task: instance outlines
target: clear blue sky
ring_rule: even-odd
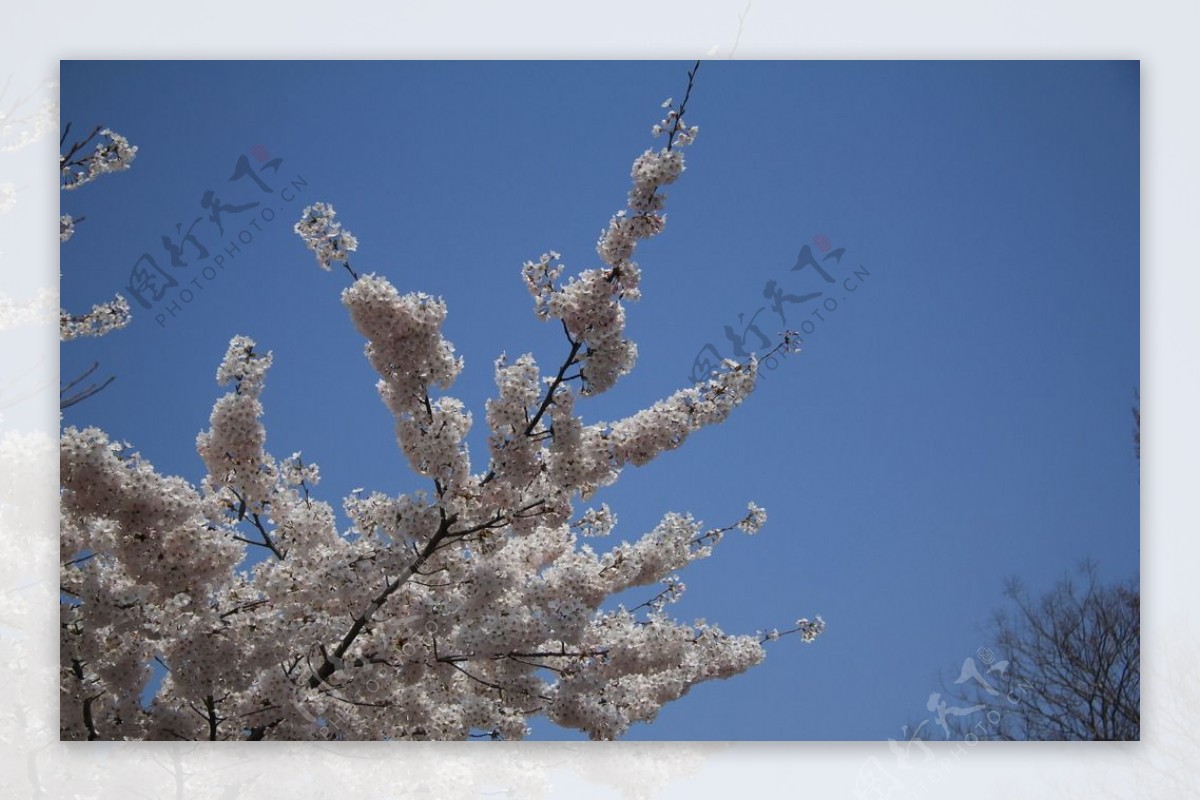
[[[768,281],[790,296],[822,291],[820,299],[783,306],[791,328],[810,321],[804,351],[776,368],[728,424],[706,431],[603,494],[621,519],[617,535],[634,539],[669,511],[690,511],[713,525],[732,522],[752,499],[768,509],[771,520],[758,537],[729,536],[712,559],[689,566],[678,617],[706,617],[735,632],[780,626],[819,612],[829,630],[811,647],[789,638],[771,646],[765,664],[734,680],[705,684],[630,735],[642,739],[882,739],[925,717],[928,694],[987,640],[982,630],[1010,575],[1044,590],[1085,556],[1097,559],[1104,578],[1136,577],[1139,567],[1139,486],[1129,410],[1139,381],[1139,68],[1137,62],[721,62],[702,65],[687,118],[702,127],[683,179],[669,190],[667,230],[639,250],[645,300],[629,308],[629,331],[640,347],[638,369],[607,395],[578,407],[589,419],[614,419],[682,387],[705,343],[729,353],[724,327],[741,331],[762,306]],[[96,425],[130,442],[161,470],[198,481],[203,471],[193,443],[220,394],[213,377],[231,335],[246,334],[276,355],[264,396],[269,450],[281,457],[299,449],[323,468],[319,495],[335,504],[355,486],[397,494],[422,487],[408,471],[357,336],[338,299],[346,274],[322,272],[290,228],[306,203],[330,201],[361,243],[355,268],[384,273],[399,287],[442,295],[450,305],[446,331],[467,363],[452,392],[476,412],[471,451],[485,460],[483,412],[496,355],[533,350],[548,371],[562,358],[561,333],[535,319],[518,271],[524,260],[556,248],[572,270],[595,266],[594,239],[627,194],[630,161],[648,146],[662,99],[681,96],[689,63],[483,63],[173,63],[63,62],[62,116],[79,131],[103,122],[141,147],[133,169],[63,196],[63,212],[88,217],[62,251],[63,304],[78,312],[123,291],[136,261],[146,252],[181,283],[149,311],[136,304],[131,327],[99,340],[67,343],[61,355],[64,381],[98,360],[114,384],[64,415],[65,425]],[[173,268],[160,240],[204,215],[192,231],[211,256]],[[264,206],[277,212],[210,281],[200,274]],[[222,236],[200,203],[209,189],[225,204],[262,204],[241,214],[226,211]],[[822,262],[835,284],[793,264],[806,244],[816,256],[845,247],[842,259]],[[274,191],[231,176],[241,156]],[[768,307],[755,320],[769,337],[782,327]],[[185,286],[195,294],[174,318],[165,309]],[[278,192],[297,178],[307,183],[287,203]],[[558,736],[542,723],[534,736]]]

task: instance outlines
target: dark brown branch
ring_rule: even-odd
[[[219,619],[224,619],[242,612],[251,610],[263,605],[269,603],[269,599],[262,599],[256,601],[248,602],[244,604],[237,606],[230,610],[219,614]]]
[[[209,728],[209,741],[217,741],[218,727],[222,720],[217,716],[215,704],[213,696],[210,694],[205,697],[205,703]]]
[[[72,160],[75,155],[92,141],[103,130],[104,126],[102,124],[97,126],[87,138],[74,143],[66,155],[60,155],[60,172],[64,167],[84,164],[91,156],[75,161]],[[67,131],[64,132],[60,141],[60,149],[67,135]],[[70,128],[70,123],[68,123],[67,130]]]
[[[438,661],[448,664],[474,681],[482,685],[495,690],[502,695],[506,689],[502,686],[475,676],[454,662],[443,659],[439,659]]]
[[[571,343],[571,348],[567,356],[549,387],[538,409],[531,419],[524,432],[524,436],[530,436],[534,431],[545,413],[553,402],[555,392],[564,381],[567,370],[576,363],[576,358],[583,344],[582,339],[577,341],[572,337],[564,321],[563,329],[568,339]]]
[[[79,557],[63,563],[63,567],[68,567],[86,562],[98,555],[94,552],[83,556]]]
[[[98,369],[100,362],[94,362],[92,366],[74,380],[60,387],[60,410],[64,410],[85,400],[100,392],[115,380],[115,376],[111,376],[99,385],[93,384],[73,395],[66,396],[72,389]]]
[[[457,515],[443,516],[438,529],[421,551],[417,558],[393,581],[387,584],[382,592],[374,598],[366,610],[354,619],[352,626],[335,649],[332,659],[326,657],[320,667],[310,678],[308,682],[309,687],[317,688],[338,670],[344,656],[364,629],[370,622],[373,616],[402,585],[429,559],[449,534],[450,528],[457,519]]]
[[[287,554],[279,549],[263,525],[259,513],[251,513],[249,520],[254,527],[258,530],[262,537],[261,542],[234,534],[233,539],[257,546],[269,549],[281,562]],[[238,511],[238,521],[244,520],[247,504],[246,500],[239,495],[236,490],[230,487],[230,491],[237,497],[240,503]]]
[[[82,713],[84,724],[88,734],[87,741],[94,741],[100,739],[96,728],[92,708],[92,703],[104,694],[100,693],[94,696],[84,698]],[[71,659],[73,673],[80,683],[81,688],[86,682],[82,663],[76,658]]]
[[[700,66],[701,61],[697,61],[688,74],[688,82],[684,97],[680,105],[673,127],[669,134],[667,149],[668,153],[672,150],[677,134],[681,128],[686,108],[687,103],[694,85],[694,80]]]

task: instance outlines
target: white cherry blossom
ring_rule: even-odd
[[[617,738],[702,682],[738,675],[764,660],[764,643],[784,635],[730,635],[714,624],[671,620],[664,610],[686,590],[680,575],[694,560],[707,558],[733,527],[753,535],[765,525],[766,511],[751,502],[742,520],[713,529],[687,513],[667,512],[649,531],[627,531],[607,504],[580,504],[624,473],[682,445],[695,430],[723,422],[755,389],[757,361],[727,362],[707,379],[617,421],[587,420],[586,398],[609,389],[634,366],[637,346],[625,336],[626,303],[638,298],[640,267],[631,259],[639,242],[664,230],[662,187],[679,179],[694,130],[673,122],[684,112],[668,103],[669,145],[635,159],[628,208],[614,215],[596,245],[601,264],[567,277],[559,253],[548,252],[522,269],[539,318],[557,321],[565,336],[563,362],[547,372],[528,353],[494,362],[496,393],[482,409],[488,449],[475,465],[465,440],[476,419],[460,400],[445,394],[465,366],[443,334],[447,302],[419,292],[402,293],[382,274],[355,274],[341,295],[394,421],[397,443],[423,488],[397,495],[361,487],[341,501],[350,528],[341,531],[333,506],[315,497],[322,472],[299,451],[278,459],[269,450],[262,403],[273,354],[245,336],[234,336],[215,374],[225,388],[195,445],[207,471],[199,485],[160,473],[131,446],[93,428],[67,428],[61,436],[62,596],[61,734],[64,739],[321,740],[523,738],[536,715],[599,739]],[[358,247],[326,203],[308,207],[295,230],[326,270]],[[111,329],[128,309],[121,298],[81,319],[63,315],[64,338]],[[825,629],[820,618],[801,618],[790,633],[809,643]],[[109,134],[114,153],[98,160],[109,171],[134,151]],[[640,605],[614,604],[613,595],[647,587]]]

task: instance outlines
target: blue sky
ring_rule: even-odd
[[[792,296],[823,292],[813,301],[784,305],[789,327],[805,329],[805,351],[779,364],[728,424],[704,432],[602,494],[621,518],[617,535],[635,539],[668,511],[690,511],[713,525],[733,522],[751,499],[768,508],[771,520],[758,537],[730,536],[713,558],[685,570],[688,593],[673,611],[740,631],[780,626],[819,612],[829,630],[810,647],[789,638],[771,646],[765,664],[733,680],[703,685],[630,735],[642,739],[881,739],[924,717],[928,694],[988,640],[982,630],[1010,575],[1039,591],[1089,556],[1109,580],[1139,574],[1138,466],[1132,452],[1130,407],[1139,381],[1139,67],[1135,62],[715,62],[701,66],[687,118],[702,128],[681,181],[669,190],[667,231],[639,249],[644,299],[629,308],[629,333],[640,346],[638,369],[608,394],[578,407],[591,420],[624,416],[683,386],[706,343],[727,354],[726,325],[740,333],[752,319],[770,337],[783,326],[763,295],[769,281]],[[213,377],[231,335],[246,334],[276,355],[264,395],[269,450],[282,457],[298,449],[322,466],[321,497],[335,504],[355,486],[399,494],[422,486],[406,467],[357,335],[338,299],[348,277],[321,271],[290,228],[306,203],[330,201],[361,242],[355,268],[384,273],[399,287],[444,296],[450,309],[445,331],[467,363],[452,393],[476,412],[471,451],[485,459],[483,401],[493,393],[492,360],[532,350],[547,371],[563,358],[561,333],[537,321],[518,273],[523,261],[555,248],[571,270],[596,266],[594,239],[626,197],[630,161],[647,147],[664,98],[681,96],[690,64],[675,62],[191,62],[62,62],[62,116],[79,131],[103,122],[141,147],[133,169],[62,196],[63,212],[88,217],[62,251],[63,306],[79,312],[125,288],[133,264],[146,252],[181,283],[148,311],[135,302],[132,326],[100,340],[70,342],[61,350],[64,381],[98,360],[114,384],[64,415],[65,425],[96,425],[130,442],[161,470],[198,480],[203,470],[193,444],[221,390]],[[160,239],[201,218],[192,231],[211,255],[173,268]],[[819,257],[845,247],[842,259],[822,262],[836,282],[793,267],[806,244]],[[210,189],[226,204],[261,204],[223,217],[223,236],[200,203]],[[272,191],[231,175],[242,156]],[[201,270],[234,243],[239,247],[209,281]],[[534,736],[559,736],[542,723]]]

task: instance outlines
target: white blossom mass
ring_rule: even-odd
[[[734,635],[706,621],[679,622],[664,611],[685,589],[676,573],[711,552],[734,527],[753,535],[766,523],[766,511],[751,502],[742,520],[710,530],[688,514],[668,512],[652,530],[606,548],[602,543],[620,529],[608,505],[586,506],[597,489],[615,483],[623,471],[679,447],[698,429],[723,422],[755,387],[758,361],[727,362],[709,377],[621,420],[587,422],[576,410],[580,399],[607,391],[634,368],[638,348],[625,336],[626,302],[639,298],[638,243],[665,230],[663,188],[684,174],[683,149],[699,132],[682,119],[686,99],[652,129],[667,144],[635,158],[627,207],[612,217],[596,245],[601,265],[566,278],[560,254],[547,253],[521,270],[538,316],[564,331],[564,361],[549,374],[528,354],[495,361],[496,392],[482,413],[489,449],[482,470],[473,463],[465,439],[476,418],[448,391],[465,365],[441,332],[448,305],[438,297],[400,291],[382,274],[356,273],[341,299],[360,334],[404,455],[428,488],[397,496],[363,490],[343,499],[350,530],[340,532],[334,507],[315,496],[320,470],[297,453],[280,459],[268,452],[261,399],[273,357],[262,343],[234,336],[215,375],[226,389],[195,443],[208,472],[199,486],[160,473],[133,448],[95,428],[67,428],[61,436],[62,656],[61,736],[68,740],[304,740],[524,738],[535,715],[598,739],[615,739],[703,681],[737,675],[764,659],[763,643],[781,633]],[[318,203],[306,209],[295,229],[323,269],[349,261],[359,241],[337,221],[332,204]],[[67,189],[128,165],[136,149],[107,130],[94,156],[64,175]],[[129,307],[120,300],[83,318],[63,318],[64,337],[118,328]],[[655,585],[640,607],[604,606],[614,593]],[[824,621],[801,618],[790,632],[807,643],[823,631]]]

